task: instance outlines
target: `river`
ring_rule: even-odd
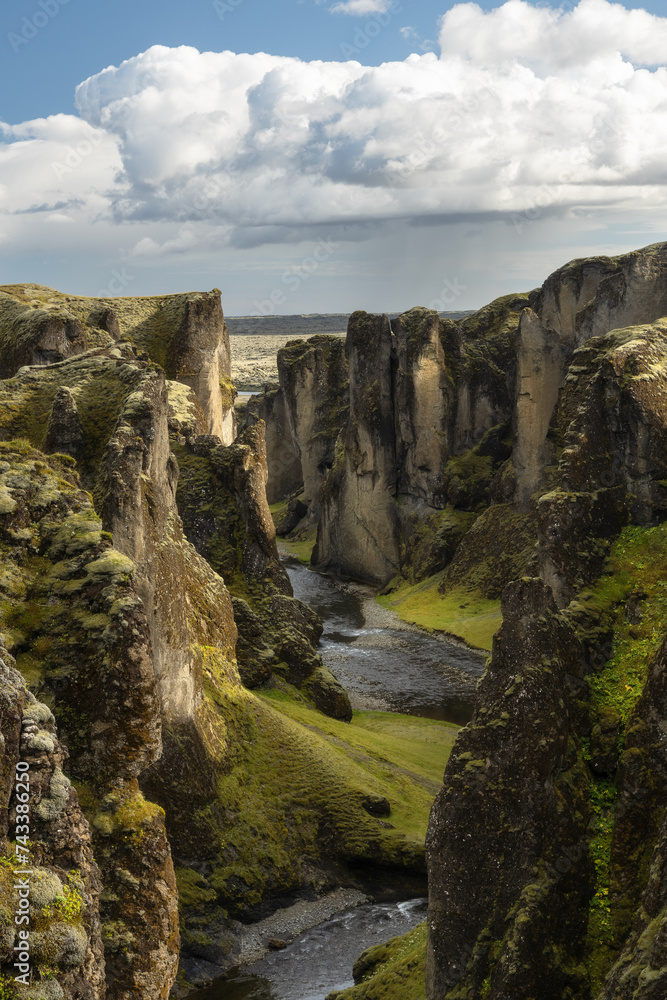
[[[401,623],[396,616],[374,604],[372,588],[343,582],[314,572],[295,560],[284,559],[295,597],[309,604],[320,616],[325,626],[319,649],[323,659],[348,691],[354,708],[401,712],[465,725],[471,718],[476,683],[484,668],[487,655]]]
[[[395,616],[374,604],[372,589],[316,574],[292,558],[283,559],[296,597],[310,605],[322,618],[324,629],[319,648],[322,658],[348,690],[354,708],[401,712],[463,724],[471,718],[475,685],[484,668],[486,655],[402,624]],[[426,900],[420,899],[388,904],[366,903],[343,912],[298,936],[286,949],[274,953],[244,969],[235,970],[191,996],[195,1000],[323,1000],[329,991],[353,986],[352,965],[363,950],[411,930],[426,918]]]

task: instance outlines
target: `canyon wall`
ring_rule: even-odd
[[[502,595],[503,625],[494,638],[492,657],[479,687],[473,721],[458,738],[433,809],[427,842],[430,887],[426,971],[428,1000],[462,997],[541,997],[658,998],[666,991],[667,958],[657,929],[664,917],[664,812],[667,801],[667,764],[664,751],[664,648],[667,625],[663,597],[667,407],[667,321],[661,320],[586,339],[571,355],[557,399],[552,427],[560,457],[547,485],[537,489],[537,575],[508,584]]]
[[[188,293],[163,296],[95,298],[67,295],[39,284],[0,286],[0,378],[12,377],[22,366],[52,364],[96,347],[111,347],[117,341],[130,342],[164,369],[168,377],[193,388],[205,414],[208,433],[217,434],[225,445],[232,442],[236,433],[234,410],[235,391],[231,377],[231,358],[228,329],[224,319],[218,288],[206,293]]]

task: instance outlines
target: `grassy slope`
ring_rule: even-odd
[[[593,716],[602,714],[611,707],[619,712],[624,728],[646,681],[649,664],[667,630],[667,522],[652,528],[627,526],[613,545],[605,572],[593,588],[578,595],[578,606],[587,610],[613,630],[611,657],[604,667],[590,677]],[[610,890],[611,848],[617,787],[612,777],[591,777],[591,796],[594,813],[590,848],[596,871],[596,892],[591,902],[588,936],[588,948],[593,990],[597,993],[610,966],[618,955],[612,944],[621,929],[623,901],[621,897],[618,914]],[[634,594],[641,598],[641,617],[636,622],[629,619],[625,604]]]
[[[303,704],[296,693],[274,689],[257,695],[241,689],[233,693],[219,689],[210,692],[226,725],[230,759],[226,773],[219,778],[217,801],[199,819],[204,823],[216,823],[221,850],[207,879],[186,868],[178,871],[179,885],[190,902],[204,906],[216,900],[233,917],[278,889],[299,888],[303,883],[305,863],[366,866],[376,864],[413,872],[423,870],[424,841],[432,801],[441,783],[444,768],[458,731],[453,725],[398,714],[365,712],[355,713],[351,724],[338,722]],[[392,813],[381,821],[364,810],[362,800],[368,795],[388,798]]]
[[[486,650],[490,650],[493,635],[501,625],[500,601],[485,599],[474,592],[459,588],[450,590],[445,596],[438,591],[442,573],[416,584],[404,583],[389,595],[381,596],[378,600],[381,605],[394,611],[404,620],[426,629],[442,631],[458,637],[470,645]]]

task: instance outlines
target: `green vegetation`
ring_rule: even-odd
[[[582,610],[600,618],[602,624],[613,629],[613,643],[611,657],[603,670],[594,674],[590,681],[594,706],[610,705],[617,709],[625,725],[644,686],[649,664],[667,630],[667,522],[651,528],[631,526],[624,529],[612,547],[606,571],[593,588],[579,595],[578,602],[573,611]],[[637,609],[635,614],[630,609],[632,604]]]
[[[310,565],[312,552],[316,542],[317,528],[318,527],[314,526],[307,531],[301,534],[297,537],[280,537],[278,540],[279,550],[294,557],[306,565]]]
[[[257,905],[267,893],[298,888],[306,882],[322,888],[322,871],[362,866],[368,878],[373,864],[395,871],[397,879],[424,877],[424,842],[430,809],[458,730],[454,725],[398,714],[366,712],[355,713],[350,724],[339,722],[307,706],[299,694],[281,682],[279,687],[256,696],[243,689],[218,689],[209,693],[225,723],[229,752],[217,787],[217,801],[204,807],[193,819],[194,827],[215,829],[220,847],[211,876],[203,879],[182,868],[178,879],[195,908],[206,907],[214,889],[218,903],[234,918]],[[364,801],[387,799],[391,810],[387,820],[376,818],[365,809]]]
[[[595,892],[590,903],[587,943],[592,994],[596,996],[601,989],[605,976],[618,955],[613,947],[614,939],[609,889],[613,819],[617,791],[613,779],[598,779],[591,780],[591,803],[593,811],[589,849],[595,870]]]
[[[19,996],[15,980],[13,977],[2,974],[0,974],[0,1000],[18,1000]]]
[[[429,630],[441,631],[461,639],[471,646],[487,650],[491,649],[493,636],[501,624],[500,600],[488,600],[476,592],[460,588],[452,589],[444,596],[439,589],[443,577],[442,573],[416,584],[403,583],[393,593],[378,597],[378,603],[394,611],[404,620]]]
[[[289,536],[278,536],[278,542],[279,550],[283,553],[292,556],[306,565],[310,565],[312,553],[317,537],[317,526],[313,525],[304,530]],[[270,511],[275,525],[278,526],[287,509],[288,500],[284,499],[270,505]]]
[[[610,717],[619,719],[616,753],[622,753],[624,746],[624,733],[646,681],[650,664],[667,630],[667,522],[655,527],[627,526],[613,543],[604,573],[592,588],[580,593],[567,611],[583,640],[596,644],[596,630],[612,634],[611,655],[606,663],[597,665],[589,680],[591,699],[591,720],[593,725]],[[590,775],[591,820],[589,849],[595,869],[595,891],[590,903],[587,949],[592,988],[596,994],[616,957],[625,932],[628,903],[625,892],[615,892],[612,859],[612,842],[614,831],[614,810],[617,794],[615,777]],[[652,843],[643,845],[644,860],[638,859],[641,877],[645,882]],[[591,740],[584,740],[583,759],[592,760]]]
[[[404,935],[368,949],[355,963],[355,980],[360,979],[357,985],[347,990],[332,993],[326,1000],[400,1000],[425,1000],[425,982],[426,922]]]

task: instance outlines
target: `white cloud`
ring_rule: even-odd
[[[386,13],[392,6],[395,0],[341,0],[341,2],[335,3],[331,9],[332,13],[340,13],[357,16],[364,16],[376,13]]]
[[[667,71],[661,64],[667,51],[667,19],[599,0],[583,0],[569,12],[511,0],[488,14],[472,3],[454,6],[440,21],[440,59],[432,52],[372,68],[356,63],[309,62],[266,54],[200,53],[192,48],[155,47],[82,83],[76,93],[80,117],[65,115],[1,128],[0,138],[0,204],[6,248],[34,240],[47,249],[55,239],[92,241],[91,232],[122,232],[123,252],[146,261],[216,251],[225,246],[244,248],[306,240],[354,224],[356,240],[390,220],[486,220],[521,215],[531,219],[572,212],[667,210]],[[77,226],[43,226],[49,217],[72,219]]]

